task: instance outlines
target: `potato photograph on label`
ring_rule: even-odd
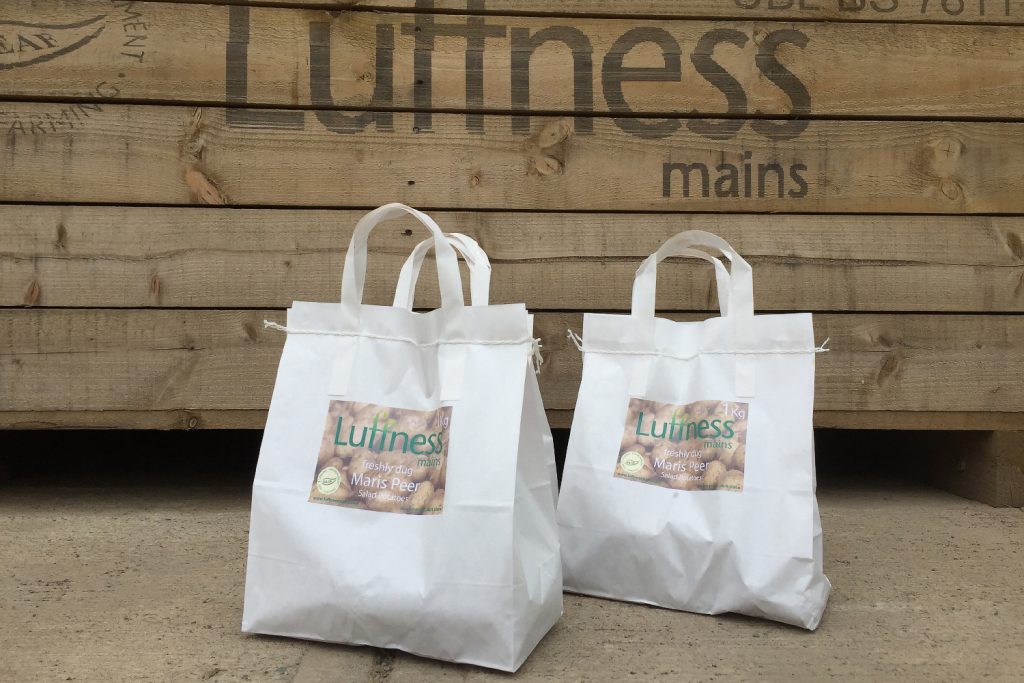
[[[419,411],[332,399],[327,410],[327,416],[309,499],[313,503],[403,514],[436,515],[443,511],[449,428],[452,408],[448,406],[431,411]]]
[[[748,403],[706,400],[679,406],[631,397],[614,473],[616,477],[678,490],[695,491],[743,491]]]

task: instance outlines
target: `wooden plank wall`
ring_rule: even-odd
[[[282,336],[262,330],[263,319],[280,320],[292,299],[334,300],[350,229],[366,209],[393,200],[432,210],[445,228],[474,235],[494,260],[494,301],[524,301],[535,313],[548,357],[541,383],[553,421],[565,426],[575,399],[581,358],[563,336],[585,310],[625,310],[634,269],[663,239],[685,228],[704,228],[726,236],[755,266],[758,309],[769,311],[813,310],[818,340],[831,337],[831,353],[819,355],[815,421],[824,426],[951,429],[1024,429],[1024,27],[1024,0],[566,0],[560,4],[535,0],[322,0],[134,2],[126,0],[4,0],[0,22],[0,427],[260,427],[268,403]],[[683,262],[661,269],[659,308],[682,320],[704,317],[716,308],[710,268]],[[402,259],[423,234],[399,221],[375,232],[368,300],[387,303]],[[419,303],[438,303],[428,267]]]

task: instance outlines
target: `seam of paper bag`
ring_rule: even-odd
[[[776,350],[764,349],[745,350],[719,349],[713,349],[701,350],[689,355],[674,354],[667,352],[648,350],[636,350],[602,349],[590,347],[584,343],[582,337],[570,329],[567,336],[580,352],[587,353],[667,357],[684,360],[690,360],[702,355],[737,355],[788,354],[811,354],[824,353],[829,351],[828,345],[831,338],[826,339],[821,345],[810,349],[780,349]]]
[[[529,337],[517,340],[441,340],[430,342],[420,342],[410,338],[361,332],[351,332],[316,330],[292,328],[269,321],[264,321],[265,328],[292,334],[327,336],[354,337],[360,337],[379,340],[404,342],[421,347],[428,347],[446,344],[481,345],[521,345],[526,344],[539,345],[540,340]]]
[[[655,356],[686,360],[694,359],[702,355],[764,355],[787,354],[814,354],[829,351],[826,349],[819,349],[767,350],[720,350],[716,349],[702,350],[689,355],[674,354],[666,352],[654,351],[638,351],[607,349],[597,349],[584,346],[582,350],[585,353],[590,353],[610,355],[622,355]]]

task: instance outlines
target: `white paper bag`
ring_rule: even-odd
[[[287,333],[254,483],[242,631],[401,649],[424,656],[515,671],[561,614],[561,571],[552,495],[553,447],[532,365],[532,322],[523,304],[464,306],[455,252],[430,217],[397,203],[373,210],[357,224],[345,261],[341,304],[296,302],[288,312]],[[399,306],[362,305],[367,235],[378,222],[409,213],[432,231],[442,297],[441,309],[421,314],[410,311],[413,276]]]
[[[737,612],[815,629],[819,623],[831,587],[822,569],[821,529],[816,499],[812,423],[815,350],[811,314],[754,315],[751,267],[723,240],[706,232],[688,231],[671,238],[639,267],[634,285],[631,315],[588,314],[584,317],[582,382],[573,422],[558,507],[565,590],[709,614]],[[722,316],[701,322],[678,322],[653,317],[657,262],[675,255],[697,256],[715,262]],[[717,259],[692,247],[718,250],[732,261],[731,275]]]

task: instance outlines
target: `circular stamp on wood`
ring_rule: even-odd
[[[35,69],[53,68],[55,62],[74,61],[84,50],[97,50],[103,53],[96,61],[109,64],[110,72],[94,82],[83,82],[81,92],[68,96],[69,103],[44,104],[29,108],[0,109],[0,132],[9,135],[59,135],[85,126],[90,119],[103,111],[103,103],[120,97],[130,68],[145,63],[149,41],[149,25],[146,19],[144,5],[124,0],[110,0],[108,12],[72,17],[56,21],[48,14],[45,20],[30,16],[18,17],[9,12],[0,22],[0,78],[7,72],[25,72]]]

